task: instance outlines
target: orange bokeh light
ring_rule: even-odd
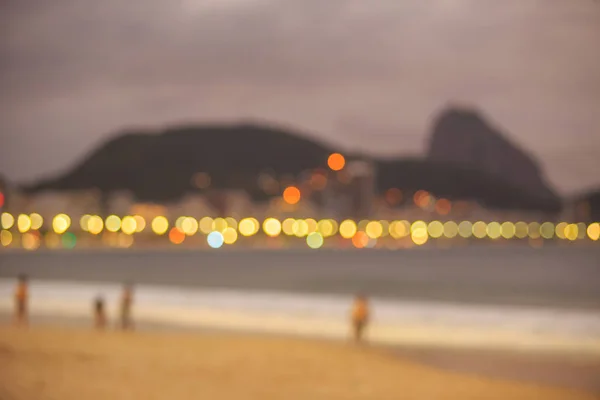
[[[297,204],[300,200],[301,196],[301,192],[300,191],[297,187],[293,186],[289,186],[284,190],[283,194],[283,198],[286,203],[291,204]]]
[[[339,153],[334,153],[329,156],[328,161],[328,167],[334,171],[339,171],[343,169],[344,167],[346,162],[344,156]]]
[[[445,199],[441,199],[436,202],[435,209],[438,214],[443,215],[447,215],[451,210],[451,203],[449,200]]]
[[[360,249],[361,248],[365,248],[369,241],[369,238],[365,232],[359,231],[352,238],[352,242],[355,247]]]
[[[431,200],[431,196],[428,192],[423,190],[420,190],[415,193],[414,198],[414,203],[419,207],[424,208],[428,206],[430,204]]]
[[[169,231],[169,239],[172,243],[177,244],[181,244],[185,239],[186,234],[179,229],[180,228],[174,227]]]
[[[386,191],[385,196],[386,202],[390,205],[394,206],[399,204],[402,200],[402,193],[400,189],[396,188],[391,188]]]

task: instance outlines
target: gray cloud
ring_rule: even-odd
[[[439,0],[435,1],[355,0],[186,0],[179,2],[164,0],[129,1],[39,0],[26,2],[3,2],[0,11],[0,124],[2,135],[0,169],[11,177],[25,179],[66,167],[109,133],[127,125],[158,125],[170,122],[244,118],[266,119],[302,128],[324,139],[387,154],[421,151],[430,116],[451,99],[476,104],[540,158],[550,178],[560,189],[568,191],[599,183],[595,170],[600,142],[600,117],[596,107],[600,102],[600,56],[596,46],[600,32],[600,6],[589,0]]]

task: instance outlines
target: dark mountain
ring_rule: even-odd
[[[258,176],[265,171],[280,179],[288,177],[292,179],[305,171],[324,167],[328,156],[334,149],[306,138],[302,135],[287,130],[250,124],[240,125],[191,126],[170,128],[158,133],[138,132],[122,133],[106,143],[66,174],[26,188],[25,191],[97,189],[104,193],[120,190],[131,190],[138,200],[160,202],[174,200],[189,192],[201,190],[193,185],[194,177],[198,172],[209,173],[211,180],[211,189],[225,189],[232,188],[245,190],[256,200],[266,199],[266,195],[258,185]],[[521,180],[512,180],[508,175],[491,171],[476,164],[458,163],[440,156],[437,148],[429,159],[375,160],[377,169],[376,187],[381,193],[393,187],[405,190],[427,190],[438,196],[478,201],[490,207],[510,209],[528,209],[555,212],[561,207],[557,196],[542,195],[523,186]],[[442,134],[435,130],[434,142],[445,136],[442,123]]]
[[[449,109],[439,115],[434,124],[431,136],[428,157],[431,161],[454,164],[484,172],[502,179],[515,185],[520,191],[528,193],[533,197],[550,202],[559,202],[558,196],[549,188],[542,175],[541,170],[534,158],[509,140],[504,134],[487,122],[485,118],[478,112],[466,109]]]

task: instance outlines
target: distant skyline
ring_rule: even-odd
[[[549,182],[564,195],[600,185],[600,51],[600,3],[593,0],[325,0],[103,0],[35,0],[24,2],[0,2],[0,173],[12,180],[27,181],[60,172],[70,167],[108,137],[129,126],[157,129],[169,124],[256,120],[304,131],[312,137],[351,150],[359,148],[378,155],[423,155],[432,117],[450,103],[458,102],[478,108],[516,143],[538,159]]]

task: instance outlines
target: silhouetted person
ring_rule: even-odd
[[[99,330],[104,330],[106,326],[107,321],[105,307],[105,303],[104,299],[99,295],[94,301],[93,307],[94,315],[94,320],[95,328]]]
[[[18,276],[18,280],[15,291],[14,295],[15,307],[15,322],[17,325],[26,326],[28,323],[28,312],[29,292],[28,277],[23,274]]]
[[[370,314],[368,301],[365,296],[361,295],[357,295],[354,301],[352,309],[351,318],[352,327],[353,329],[354,339],[358,342],[362,341],[365,330],[369,321],[369,314]]]
[[[126,284],[123,289],[121,300],[120,309],[120,317],[121,329],[126,330],[132,330],[134,327],[131,312],[133,300],[133,286],[130,284]]]

